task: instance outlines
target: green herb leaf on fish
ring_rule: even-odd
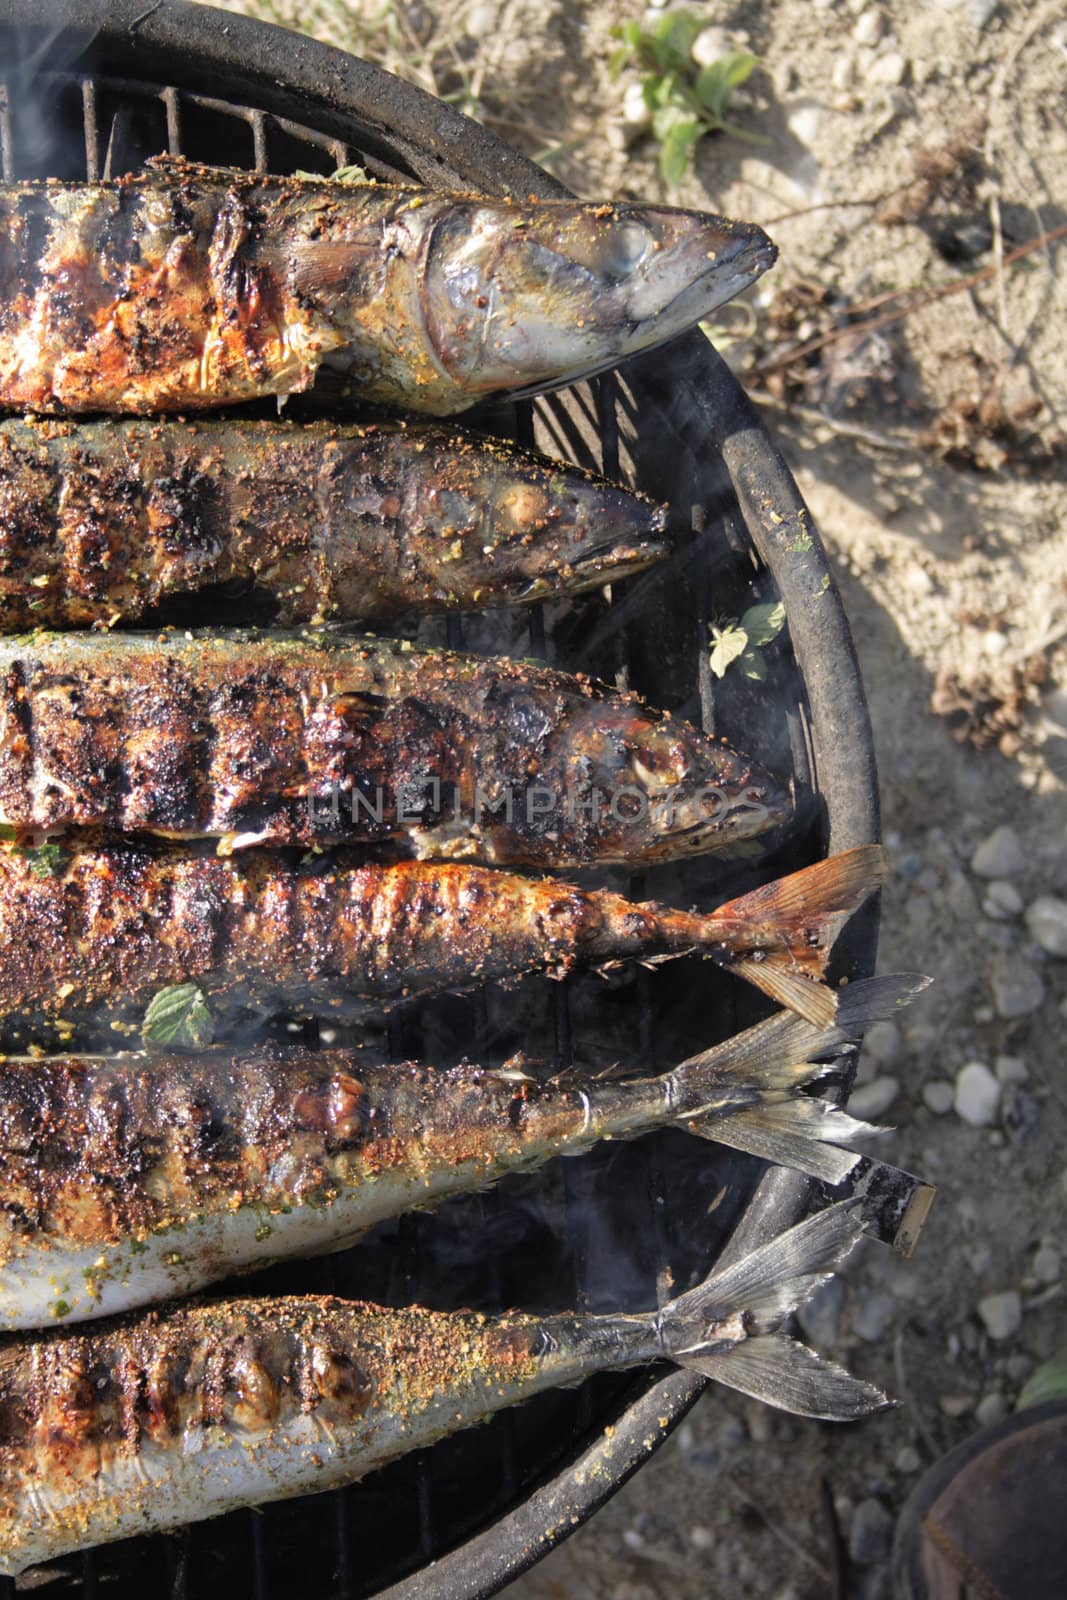
[[[324,181],[354,185],[363,185],[371,182],[369,175],[364,167],[355,164],[337,168],[331,175],[299,169],[293,172],[293,176],[299,180],[320,182]]]
[[[47,842],[39,846],[23,848],[20,852],[27,861],[30,870],[36,878],[44,879],[60,876],[69,858],[68,853],[56,842]]]
[[[186,983],[167,987],[156,994],[147,1006],[140,1034],[145,1044],[191,1051],[202,1049],[211,1044],[214,1036],[214,1022],[204,994],[196,984]]]

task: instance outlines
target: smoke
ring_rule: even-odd
[[[87,59],[98,30],[71,24],[37,28],[13,23],[0,24],[0,49],[5,66],[0,84],[0,135],[4,180],[49,176],[68,178],[86,177],[85,107],[79,74],[87,71]]]

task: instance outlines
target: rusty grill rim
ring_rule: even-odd
[[[179,90],[199,106],[244,116],[251,130],[257,166],[265,165],[264,117],[342,160],[357,145],[383,177],[401,172],[388,156],[395,151],[418,179],[549,199],[569,191],[481,126],[416,88],[361,60],[288,30],[181,0],[110,0],[101,8],[86,0],[0,0],[0,22],[48,33],[49,49],[62,48],[70,76],[81,77],[87,128],[93,111],[93,75],[72,64],[100,42],[133,91],[158,90],[166,111],[168,144],[181,148]],[[628,367],[647,406],[683,392],[694,449],[721,451],[750,539],[773,577],[789,615],[791,640],[812,716],[801,735],[824,807],[818,834],[825,851],[841,850],[880,837],[872,734],[852,639],[825,551],[788,468],[722,359],[699,335],[690,335]],[[621,1395],[616,1429],[583,1446],[517,1506],[431,1563],[379,1592],[379,1600],[465,1600],[494,1593],[556,1545],[622,1485],[683,1418],[706,1384],[680,1370],[653,1381],[639,1379]],[[779,1168],[762,1179],[721,1259],[754,1247],[802,1214],[815,1185]],[[874,971],[879,906],[873,901],[850,923],[837,947],[839,976],[862,977]],[[186,1594],[184,1546],[179,1539],[170,1567],[171,1594]],[[603,386],[599,420],[608,450],[615,418]],[[261,1593],[263,1555],[253,1527],[253,1582]],[[91,1559],[84,1568],[83,1594],[96,1592]],[[87,142],[87,159],[100,170],[100,153]],[[0,1595],[14,1594],[14,1580],[0,1580]],[[0,103],[0,142],[8,149]],[[320,126],[311,130],[302,119],[310,114]]]

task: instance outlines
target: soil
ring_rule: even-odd
[[[610,77],[611,26],[643,12],[629,1],[504,0],[503,4],[262,5],[241,5],[371,57],[461,101],[582,194],[658,197],[760,221],[782,250],[778,268],[709,330],[759,400],[793,467],[834,561],[860,653],[878,744],[886,834],[896,869],[883,908],[882,970],[922,969],[938,980],[860,1074],[897,1083],[885,1118],[897,1128],[880,1153],[939,1184],[940,1198],[912,1261],[871,1245],[848,1265],[844,1292],[819,1312],[820,1347],[901,1400],[897,1410],[848,1429],[785,1417],[713,1387],[655,1458],[600,1514],[509,1591],[518,1600],[726,1600],[888,1595],[887,1529],[925,1465],[998,1412],[1013,1408],[1029,1373],[1067,1341],[1063,1283],[1048,1266],[1067,1239],[1067,963],[1035,945],[1022,912],[1039,895],[1067,896],[1067,363],[1063,359],[1064,241],[1012,254],[1067,221],[1067,28],[1060,5],[1007,0],[744,0],[705,8],[727,47],[752,49],[762,64],[731,111],[763,144],[720,135],[705,140],[682,187],[665,189],[650,137],[627,142],[621,104],[632,75]],[[923,1088],[953,1081],[974,1060],[1006,1079],[994,1123],[982,1126],[928,1108]],[[997,892],[970,867],[973,850],[1004,823],[1016,830],[1023,856]],[[977,1311],[985,1297],[1008,1290],[1021,1294],[1020,1325],[997,1340]],[[909,294],[975,276],[981,279],[870,330],[863,322],[910,305]],[[835,1589],[831,1506],[853,1560]],[[807,357],[783,360],[791,344],[835,335]],[[1012,983],[1033,1008],[1006,1017]]]

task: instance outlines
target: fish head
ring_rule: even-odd
[[[423,319],[436,360],[454,382],[471,392],[519,395],[591,375],[680,333],[754,281],[775,260],[776,248],[758,226],[671,207],[550,201],[525,206],[471,202],[457,203],[440,214],[429,237],[421,286]]]
[[[784,787],[753,760],[691,725],[638,702],[620,705],[614,698],[611,702],[590,702],[586,728],[575,733],[575,753],[569,765],[580,791],[600,793],[598,804],[603,839],[610,834],[618,860],[654,862],[714,852],[771,832],[790,819],[794,806]]]
[[[513,571],[523,584],[517,594],[524,602],[561,593],[580,593],[640,572],[669,554],[666,509],[645,498],[601,479],[569,469],[557,474],[541,473],[509,482],[494,503],[492,558],[496,568]]]

